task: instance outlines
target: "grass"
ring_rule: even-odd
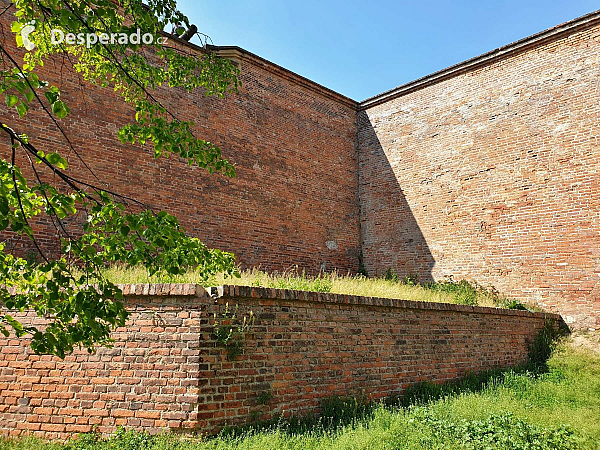
[[[210,286],[225,284],[253,286],[344,294],[361,296],[387,298],[429,302],[441,302],[518,309],[526,309],[519,301],[504,298],[492,288],[485,288],[463,280],[456,282],[450,280],[434,283],[420,284],[410,277],[399,279],[391,270],[382,278],[370,278],[360,275],[344,275],[336,273],[326,273],[312,277],[296,270],[278,274],[268,274],[257,269],[241,271],[239,278],[218,276],[206,282],[192,270],[181,276],[159,276],[149,277],[147,271],[141,267],[131,268],[113,267],[105,270],[105,275],[112,281],[118,283],[150,283],[154,282],[187,283],[194,283]]]
[[[600,352],[570,345],[568,341],[558,346],[547,363],[547,371],[543,373],[509,371],[478,379],[476,383],[468,381],[426,401],[417,401],[421,396],[414,396],[411,407],[398,407],[379,405],[368,407],[359,402],[339,399],[330,404],[327,415],[331,420],[321,420],[301,429],[282,422],[267,428],[248,429],[242,432],[223,434],[214,438],[168,435],[155,436],[123,430],[105,441],[91,434],[66,443],[51,443],[30,439],[0,441],[0,450],[146,450],[265,449],[560,449],[600,449]]]

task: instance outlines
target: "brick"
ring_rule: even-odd
[[[153,158],[148,148],[119,143],[117,130],[134,119],[134,113],[113,90],[90,86],[80,89],[79,79],[64,59],[47,61],[40,70],[40,77],[62,88],[61,98],[69,105],[73,119],[66,120],[61,125],[86,164],[116,191],[161,208],[177,216],[186,230],[210,246],[234,252],[243,267],[259,266],[273,270],[287,270],[291,260],[315,274],[323,268],[357,271],[359,267],[360,241],[357,191],[358,175],[356,148],[356,102],[319,86],[277,66],[246,57],[241,63],[241,90],[222,99],[205,96],[201,89],[185,95],[185,99],[165,88],[157,90],[156,97],[180,119],[195,121],[195,135],[221,146],[224,157],[235,163],[237,176],[231,179],[199,169],[178,158]],[[61,133],[40,110],[32,106],[26,121],[19,121],[19,132],[26,133],[39,150],[50,152],[63,139]],[[60,244],[49,221],[39,225],[40,242],[50,250],[57,250]],[[85,180],[91,175],[75,157],[69,160],[69,175]],[[196,286],[190,285],[181,288],[177,294],[195,295]],[[13,124],[16,118],[4,108],[1,121]],[[280,250],[291,238],[294,242],[285,256]],[[18,161],[27,175],[31,173],[26,159]],[[10,12],[2,16],[3,23],[10,25]],[[145,287],[138,294],[149,295],[149,286]],[[13,40],[6,43],[18,54]]]
[[[364,103],[358,119],[360,194],[364,266],[370,275],[382,274],[391,267],[400,277],[417,275],[420,281],[440,280],[450,276],[457,280],[465,279],[498,289],[501,294],[560,313],[573,328],[596,327],[600,324],[598,254],[589,250],[600,248],[597,215],[600,206],[597,173],[600,168],[596,138],[600,130],[599,122],[589,119],[600,114],[599,94],[592,88],[598,75],[598,21],[594,25],[508,56],[502,56],[468,70],[458,70],[454,76],[437,76],[437,81],[424,80],[421,88],[402,88]]]
[[[46,437],[68,435],[98,424],[100,432],[111,432],[119,425],[156,430],[197,427],[206,432],[229,423],[241,423],[247,420],[257,406],[257,400],[262,393],[271,392],[270,408],[301,415],[317,408],[321,399],[329,396],[362,393],[376,399],[395,394],[414,383],[428,379],[428,372],[434,381],[457,379],[467,372],[517,365],[527,357],[527,345],[550,315],[488,308],[467,308],[457,305],[387,300],[384,308],[372,308],[380,299],[246,288],[243,297],[236,296],[236,287],[224,286],[218,304],[210,297],[160,297],[158,304],[153,297],[130,297],[126,303],[132,312],[128,326],[116,337],[114,349],[100,349],[93,355],[77,351],[69,361],[60,365],[63,375],[59,394],[70,393],[75,397],[68,399],[52,398],[22,414],[15,410],[3,413],[5,418],[1,428],[9,431],[17,427],[37,432]],[[202,360],[185,358],[171,345],[190,330],[182,325],[167,328],[150,355],[142,355],[137,362],[127,363],[115,356],[128,350],[126,344],[136,339],[137,323],[157,308],[165,323],[183,311],[200,312],[207,317],[218,311],[226,301],[240,305],[240,314],[251,310],[264,319],[246,342],[245,354],[230,362],[207,332],[201,340],[199,328],[197,339]],[[96,372],[83,387],[87,392],[71,392],[72,383],[79,383],[81,370],[108,356],[105,368]],[[106,373],[126,372],[140,383],[134,385],[104,384]],[[173,385],[146,383],[162,375],[167,376],[166,367],[185,378],[170,378],[180,384]],[[34,360],[25,359],[17,364],[19,370],[31,373]],[[26,355],[34,356],[24,342],[16,341],[12,344]],[[21,394],[0,401],[16,403],[28,393],[14,389]],[[2,352],[0,362],[6,362],[12,371],[11,363]],[[269,303],[268,296],[286,299]],[[193,368],[204,365],[202,372]],[[272,417],[265,411],[264,419]]]
[[[241,59],[243,89],[224,100],[205,98],[200,92],[170,99],[164,91],[156,94],[169,105],[185,104],[181,118],[196,119],[198,134],[220,144],[238,166],[238,178],[227,181],[216,176],[199,179],[198,171],[175,159],[152,160],[141,149],[115,143],[115,130],[130,120],[130,113],[110,91],[93,88],[80,91],[75,79],[66,76],[56,61],[46,63],[42,79],[65,83],[64,96],[77,120],[65,121],[65,128],[94,170],[120,192],[163,206],[180,218],[189,231],[211,245],[236,252],[242,265],[281,270],[293,262],[314,272],[323,268],[357,272],[361,250],[366,268],[375,275],[392,267],[401,276],[418,274],[423,281],[448,275],[494,285],[510,296],[534,301],[585,325],[598,316],[597,279],[590,275],[600,255],[595,213],[599,210],[595,137],[600,104],[594,90],[598,65],[597,46],[586,44],[600,36],[597,23],[563,38],[555,39],[414,89],[360,105],[247,54]],[[26,430],[41,438],[62,438],[97,427],[100,433],[112,433],[118,425],[146,428],[153,432],[192,427],[207,432],[246,421],[256,411],[264,418],[310,412],[331,394],[386,397],[423,380],[438,382],[456,379],[468,372],[514,366],[526,360],[528,345],[551,314],[247,287],[224,286],[217,302],[194,284],[123,285],[130,321],[114,333],[115,346],[90,355],[80,350],[63,359],[33,355],[26,340],[0,339],[0,429],[4,435],[17,435]],[[240,305],[241,312],[253,310],[258,318],[242,354],[232,362],[212,336],[210,316],[220,311],[225,301]],[[54,148],[60,137],[38,112],[32,111],[25,132],[46,152]],[[52,236],[47,225],[39,224],[42,241],[51,248]],[[43,320],[28,312],[19,319],[43,325]],[[266,408],[256,402],[265,391],[273,395]],[[75,159],[69,161],[75,175],[86,173]],[[0,19],[7,26],[12,19],[7,11]],[[15,118],[5,111],[3,121],[13,123]],[[552,75],[559,63],[562,76]]]

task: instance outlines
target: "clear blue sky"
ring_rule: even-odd
[[[395,1],[287,0],[228,0],[224,1],[178,0],[178,6],[201,31],[211,36],[215,45],[236,45],[356,100],[361,100],[574,18],[599,9],[600,3],[596,0],[429,0]]]

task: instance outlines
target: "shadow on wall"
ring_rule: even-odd
[[[364,268],[370,276],[383,275],[390,267],[402,278],[415,275],[420,283],[433,281],[432,272],[435,262],[425,239],[408,203],[381,143],[366,112],[361,110],[358,117],[359,180],[359,193],[361,205],[361,233]]]

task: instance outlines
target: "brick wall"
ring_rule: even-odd
[[[334,395],[365,395],[375,399],[400,392],[409,384],[425,380],[440,382],[461,377],[468,372],[515,365],[526,359],[528,344],[551,315],[521,311],[258,288],[225,286],[208,292],[194,285],[125,285],[124,290],[131,315],[128,325],[114,333],[115,345],[113,349],[100,349],[93,355],[78,351],[62,360],[55,357],[33,355],[25,340],[0,338],[0,429],[5,436],[29,433],[48,438],[66,437],[70,434],[95,430],[103,433],[112,432],[118,424],[154,432],[181,429],[195,429],[206,432],[216,431],[224,425],[315,411],[320,400]],[[225,302],[239,306],[239,315],[253,311],[256,317],[244,346],[244,354],[229,362],[224,348],[216,343],[213,336],[213,313],[223,312]],[[265,405],[260,404],[259,397],[267,392],[273,396]]]
[[[583,19],[566,24],[363,102],[359,125],[361,222],[365,266],[371,275],[393,268],[402,276],[416,274],[423,280],[438,279],[448,276],[494,286],[507,295],[562,313],[566,321],[577,326],[600,327],[600,119],[600,14],[594,13]]]
[[[236,164],[237,178],[231,179],[190,166],[176,157],[154,159],[151,149],[119,144],[117,137],[118,128],[134,119],[134,114],[112,91],[81,83],[67,61],[59,58],[45,64],[39,76],[59,86],[72,113],[61,123],[78,152],[99,178],[95,179],[67,146],[63,137],[37,106],[33,106],[25,121],[1,107],[0,119],[19,132],[28,134],[32,143],[45,152],[58,150],[69,159],[70,174],[101,185],[176,215],[189,233],[200,238],[210,246],[234,252],[244,267],[257,266],[272,270],[285,270],[297,265],[313,273],[323,269],[358,270],[360,249],[357,183],[356,102],[247,52],[229,48],[222,51],[237,59],[241,72],[242,87],[239,93],[220,99],[205,96],[201,89],[189,94],[179,89],[160,90],[155,94],[179,119],[196,121],[195,135],[221,146],[224,156]],[[15,52],[14,36],[10,31],[12,9],[0,18],[2,44]],[[47,249],[57,244],[54,227],[43,227],[39,239]],[[0,137],[0,156],[10,155],[10,143],[7,137]],[[200,53],[192,44],[186,44],[185,51]],[[19,164],[28,172],[29,162],[23,158]],[[171,38],[170,45],[184,45]]]
[[[243,88],[225,99],[206,98],[200,91],[190,94],[178,90],[160,91],[156,95],[183,119],[197,121],[196,133],[219,145],[237,166],[238,178],[231,180],[190,167],[175,158],[153,160],[147,149],[116,143],[117,128],[131,120],[132,114],[110,90],[84,86],[62,58],[46,63],[44,77],[60,85],[73,113],[61,122],[81,155],[107,187],[176,214],[188,231],[212,246],[235,252],[243,267],[258,266],[268,270],[284,270],[296,265],[313,273],[322,270],[358,271],[361,251],[369,274],[379,274],[391,267],[401,275],[418,275],[423,282],[451,275],[498,287],[504,294],[562,313],[574,326],[600,327],[600,244],[598,163],[600,40],[600,13],[594,13],[383,94],[359,104],[243,50],[221,47],[218,52],[239,62]],[[38,108],[33,108],[25,123],[3,108],[0,120],[27,134],[40,149],[67,154],[74,175],[93,179]],[[9,28],[11,17],[7,12],[1,19],[3,46],[15,47]],[[42,224],[41,243],[48,248],[57,244],[54,230]],[[0,152],[5,157],[11,148],[5,140]],[[16,247],[22,244],[10,238],[7,244]],[[199,51],[186,43],[188,51]]]

